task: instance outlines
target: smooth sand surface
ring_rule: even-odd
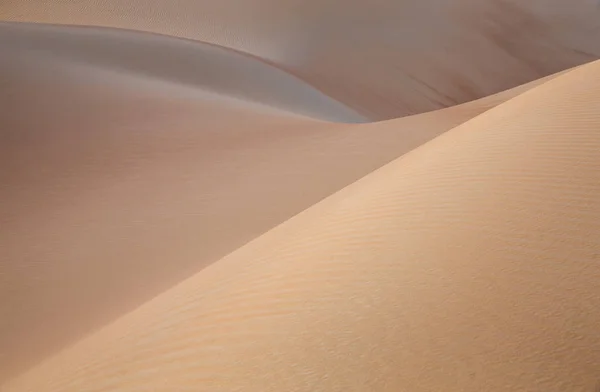
[[[433,110],[482,97],[595,59],[600,58],[600,4],[594,0],[371,0],[220,0],[4,0],[0,5],[0,19],[18,21],[90,25],[136,29],[201,40],[236,49],[266,59],[300,77],[330,96],[373,120],[386,119]]]
[[[2,146],[0,161],[4,168],[1,212],[2,220],[2,274],[5,293],[2,309],[3,328],[0,337],[2,378],[8,377],[119,316],[314,203],[417,146],[537,84],[543,80],[470,103],[439,111],[397,120],[354,127],[311,120],[241,100],[220,100],[205,90],[173,81],[179,69],[156,76],[124,71],[137,64],[122,56],[104,56],[100,62],[74,60],[75,52],[33,51],[56,35],[31,35],[30,26],[5,25],[0,28],[10,40],[0,39],[8,55],[0,61],[3,80],[5,116],[0,119]],[[129,32],[112,31],[127,38]],[[67,29],[70,38],[79,34]]]
[[[540,77],[594,58],[597,8],[593,2],[532,1],[521,7],[510,1],[461,2],[461,7],[435,2],[348,2],[344,13],[339,2],[248,1],[232,3],[179,0],[173,2],[89,1],[6,1],[0,4],[0,20],[115,27],[170,34],[175,37],[118,29],[0,22],[0,391],[23,391],[593,391],[600,378],[599,209],[595,201],[600,182],[599,62]],[[482,96],[479,100],[422,114],[378,122],[349,124],[443,107]],[[479,88],[456,98],[465,85],[449,69],[462,71]],[[437,93],[425,93],[421,78],[414,83],[413,70],[423,71]],[[372,30],[354,41],[340,39],[370,26]],[[481,19],[495,39],[477,33]],[[400,31],[415,33],[416,41],[397,38]],[[425,30],[420,19],[440,22]],[[289,31],[320,38],[307,41]],[[493,95],[488,93],[510,86],[518,87]]]
[[[600,120],[598,116],[600,63],[595,63],[556,78],[482,114],[366,176],[278,226],[86,339],[82,340],[6,385],[6,391],[190,391],[321,391],[435,391],[592,391],[598,380],[600,357],[600,299],[598,295],[600,236],[600,208],[596,201],[600,186]]]
[[[244,100],[247,104],[258,104],[320,119],[342,122],[362,122],[364,118],[345,106],[316,90],[302,81],[256,58],[212,45],[163,36],[102,28],[80,28],[34,24],[0,23],[0,47],[4,54],[4,63],[18,61],[43,64],[49,60],[57,62],[69,71],[75,67],[84,68],[101,77],[101,72],[110,73],[104,77],[114,81],[116,76],[126,79],[140,78],[178,85],[196,93],[210,94],[213,102],[218,98]]]

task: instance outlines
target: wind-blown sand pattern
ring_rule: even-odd
[[[0,84],[0,390],[5,391],[478,391],[594,391],[600,380],[600,115],[600,61],[584,64],[600,54],[600,7],[592,1],[537,0],[525,3],[505,0],[299,2],[292,0],[134,2],[130,0],[73,1],[8,1],[0,8]]]

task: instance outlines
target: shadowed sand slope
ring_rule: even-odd
[[[0,354],[0,380],[10,376],[125,313],[311,205],[415,147],[544,80],[471,103],[404,119],[363,125],[330,124],[294,115],[266,99],[255,105],[248,99],[257,99],[250,84],[224,91],[214,80],[192,79],[184,65],[169,67],[156,54],[187,52],[192,63],[204,55],[201,43],[182,50],[188,43],[151,35],[106,30],[0,25],[0,40],[3,55],[0,59],[0,183],[0,249]],[[147,54],[131,54],[144,48],[156,49],[148,63],[140,61]],[[279,90],[274,98],[285,101],[288,90]],[[292,112],[303,105],[286,106]]]
[[[16,61],[14,57],[31,63],[48,61],[59,62],[75,70],[86,67],[96,69],[99,77],[115,79],[119,77],[142,78],[180,86],[180,90],[186,89],[217,98],[236,98],[250,104],[258,104],[326,120],[342,122],[361,122],[363,118],[341,104],[324,95],[302,81],[258,59],[217,46],[168,37],[113,29],[90,28],[10,23],[0,23],[0,48],[7,59],[2,61]]]
[[[6,386],[6,391],[188,391],[439,391],[591,391],[597,382],[600,359],[600,296],[598,291],[600,239],[600,115],[600,63],[594,63],[556,78],[478,116],[352,184],[244,246],[117,321],[48,360]]]
[[[109,26],[156,32],[206,41],[247,52],[268,60],[295,74],[335,99],[344,103],[372,119],[385,119],[437,109],[482,97],[597,58],[600,54],[600,5],[594,0],[423,0],[417,1],[365,0],[221,0],[142,0],[4,0],[0,6],[0,19],[21,21]]]

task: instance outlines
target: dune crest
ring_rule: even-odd
[[[52,61],[73,72],[78,68],[90,68],[83,71],[87,78],[94,78],[94,71],[99,74],[96,78],[103,78],[101,70],[110,75],[103,77],[113,82],[121,78],[132,84],[136,78],[157,84],[172,85],[180,91],[208,95],[212,101],[223,99],[242,100],[244,105],[261,105],[265,107],[319,119],[340,122],[362,122],[364,118],[298,79],[258,59],[217,46],[163,36],[105,28],[76,27],[32,24],[0,23],[0,48],[6,56],[5,62],[13,62],[24,55],[29,63]]]

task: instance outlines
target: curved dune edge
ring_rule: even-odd
[[[210,0],[60,0],[5,0],[0,7],[0,19],[16,21],[103,26],[148,31],[204,41],[246,52],[274,63],[370,119],[382,120],[439,109],[478,98],[600,58],[600,6],[593,0],[553,0],[467,0],[453,1],[435,0],[405,1],[377,0],[373,2],[349,0],[306,1],[302,0],[225,0],[217,2]]]
[[[6,391],[140,391],[144,390],[269,391],[295,390],[308,391],[400,391],[505,391],[509,390],[588,391],[596,385],[600,360],[600,297],[598,293],[600,237],[600,205],[595,201],[600,188],[600,118],[596,111],[600,98],[600,63],[593,63],[539,86],[469,121],[347,187],[276,228],[7,385]]]
[[[17,52],[4,52],[12,55],[0,59],[8,101],[1,102],[9,116],[0,117],[1,166],[13,168],[2,173],[0,242],[3,290],[0,320],[5,320],[0,342],[0,380],[12,375],[122,315],[299,212],[408,151],[548,78],[477,101],[428,114],[357,126],[327,124],[274,112],[256,111],[253,105],[226,104],[178,85],[166,87],[147,77],[96,78],[95,73],[100,67],[94,63],[77,70],[70,61],[55,61],[37,54],[37,62],[21,61]]]
[[[86,27],[0,22],[0,48],[7,58],[26,57],[28,62],[37,63],[52,61],[65,68],[85,68],[87,77],[106,78],[110,75],[111,81],[138,78],[175,86],[182,90],[186,87],[190,93],[210,95],[215,99],[241,100],[246,106],[263,106],[269,110],[276,110],[323,120],[342,122],[365,122],[364,118],[342,104],[323,94],[304,82],[264,61],[232,50],[210,44],[154,34],[108,28]]]

